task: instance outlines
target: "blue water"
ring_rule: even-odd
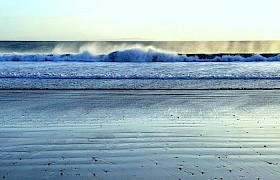
[[[280,88],[280,57],[275,50],[278,45],[278,42],[174,42],[0,42],[0,88],[3,89],[222,89],[269,89]],[[201,55],[202,51],[206,54],[210,52],[216,55]],[[259,45],[252,49],[249,43]],[[231,44],[236,47],[228,46]],[[223,47],[228,44],[227,48]]]

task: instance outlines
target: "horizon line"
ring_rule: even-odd
[[[280,42],[280,38],[279,40],[149,40],[143,39],[145,40],[137,39],[110,39],[112,40],[106,39],[108,40],[105,39],[101,40],[0,40],[0,42]]]

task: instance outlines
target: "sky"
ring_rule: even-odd
[[[279,10],[280,4],[280,0],[0,0],[0,40],[83,40],[87,41],[102,40],[147,40],[170,41],[224,41],[269,40],[280,40],[280,25],[279,21],[280,17]]]

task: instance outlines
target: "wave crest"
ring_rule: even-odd
[[[255,54],[248,55],[244,54],[234,54],[234,55],[216,54],[212,55],[208,54],[190,54],[192,55],[184,54],[166,53],[158,51],[152,48],[147,49],[130,49],[119,51],[115,51],[108,54],[93,55],[87,51],[77,54],[5,54],[0,56],[0,61],[20,61],[33,62],[52,61],[56,61],[87,62],[246,62],[269,61],[280,61],[280,55],[278,54],[255,55]]]

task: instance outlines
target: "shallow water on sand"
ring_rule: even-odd
[[[8,179],[24,178],[45,179],[66,178],[64,179],[90,178],[94,177],[102,179],[243,179],[279,179],[280,146],[279,135],[280,91],[187,91],[129,91],[125,90],[111,91],[2,91],[0,95],[0,101],[1,105],[0,114],[1,123],[0,132],[1,147],[0,152],[0,175]]]

